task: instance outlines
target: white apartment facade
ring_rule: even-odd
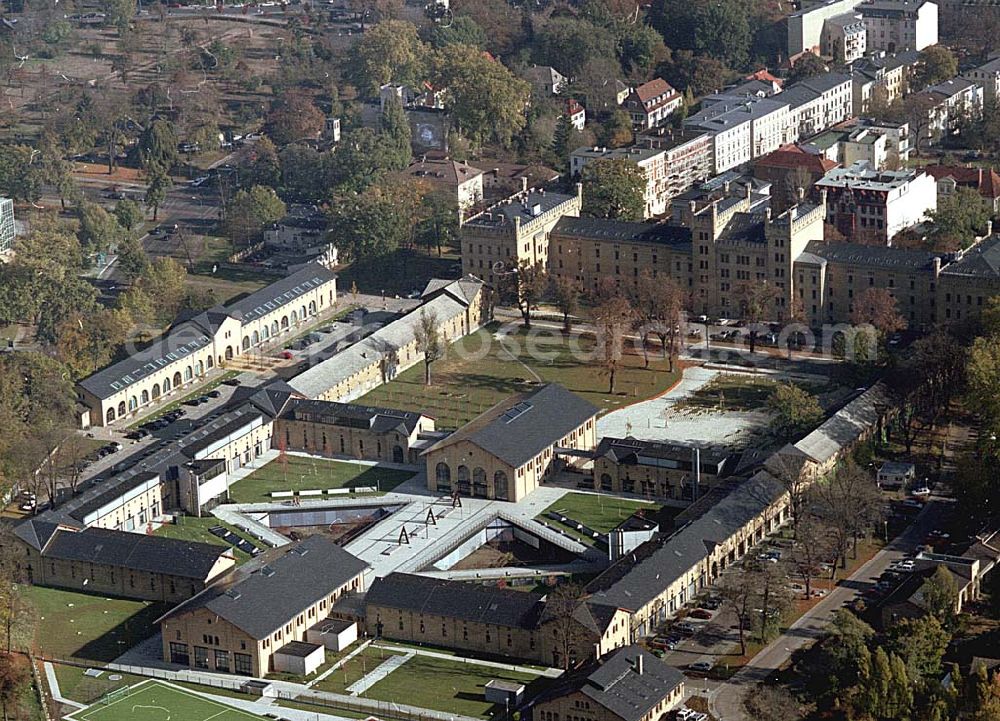
[[[873,2],[861,4],[858,8],[864,19],[867,30],[867,45],[870,50],[884,50],[891,53],[907,50],[920,50],[938,43],[938,6],[929,0],[877,0]]]
[[[588,163],[597,160],[625,160],[636,164],[643,173],[646,181],[644,218],[649,218],[664,214],[669,206],[670,194],[668,172],[667,152],[660,148],[632,146],[627,148],[611,149],[600,147],[582,147],[572,152],[570,158],[572,175],[577,178]]]

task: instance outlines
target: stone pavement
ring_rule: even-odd
[[[394,655],[389,657],[370,672],[365,675],[346,689],[348,693],[354,696],[362,694],[377,683],[384,679],[394,671],[407,662],[415,655],[412,651],[408,650],[402,655]]]

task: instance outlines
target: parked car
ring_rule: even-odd
[[[711,610],[716,610],[721,607],[722,603],[722,599],[715,597],[710,597],[701,603],[700,602],[700,607]]]
[[[916,488],[911,491],[911,495],[918,497],[925,496],[929,496],[931,492],[929,488],[925,486],[921,486]]]
[[[218,390],[214,389],[210,391],[209,391],[206,395],[211,398],[217,398],[221,397],[221,392]]]
[[[222,384],[229,386],[236,387],[241,385],[241,381],[237,378],[230,378],[222,381]]]
[[[703,620],[707,620],[711,619],[713,615],[710,611],[703,608],[696,608],[689,613],[689,617]]]
[[[713,663],[710,661],[698,661],[687,665],[690,670],[701,672],[706,672],[711,671],[713,667]]]

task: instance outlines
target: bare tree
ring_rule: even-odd
[[[896,299],[887,289],[871,287],[866,289],[855,298],[851,315],[851,322],[857,325],[869,324],[875,328],[882,337],[907,328],[907,321],[898,312]]]
[[[33,636],[35,619],[34,610],[19,587],[21,581],[18,560],[21,556],[19,552],[21,545],[13,535],[13,525],[0,523],[0,624],[3,628],[5,649],[8,654],[18,646],[26,646]]]
[[[853,545],[856,554],[857,540],[862,533],[872,526],[881,511],[881,501],[875,489],[874,481],[867,472],[848,460],[823,483],[815,485],[816,511],[829,527],[831,548],[835,556],[830,580],[835,580],[838,560],[842,569],[846,567],[847,554]]]
[[[821,519],[811,513],[806,513],[800,520],[795,538],[790,551],[790,559],[795,577],[801,580],[805,589],[805,596],[808,600],[812,595],[812,579],[817,573],[820,561],[828,552],[828,530]]]
[[[723,601],[731,610],[736,617],[740,643],[741,655],[746,653],[746,632],[750,626],[757,596],[756,580],[751,573],[741,572],[743,573],[731,573],[723,576],[718,585],[718,590]]]
[[[547,596],[545,610],[546,625],[550,626],[554,657],[553,662],[566,670],[570,668],[577,656],[577,650],[587,639],[584,628],[576,617],[579,610],[585,602],[585,591],[580,585],[569,583],[560,585]]]
[[[758,616],[757,620],[761,643],[765,643],[780,627],[781,619],[788,607],[790,602],[787,571],[784,565],[768,561],[759,563],[749,575],[755,580]]]
[[[571,332],[571,316],[577,312],[579,306],[580,292],[579,285],[571,279],[561,276],[555,276],[552,286],[552,292],[557,307],[563,316],[563,330],[565,334]]]
[[[631,328],[634,317],[634,311],[627,298],[619,294],[613,294],[605,297],[595,311],[596,338],[598,357],[602,370],[609,380],[609,393],[615,393],[615,380],[624,360],[624,343],[626,335]]]
[[[518,265],[501,276],[501,299],[504,303],[516,306],[522,315],[524,328],[529,330],[531,326],[531,312],[536,309],[544,294],[548,283],[543,263],[532,263],[523,259]]]
[[[635,292],[635,306],[644,358],[645,368],[649,366],[648,348],[650,335],[655,335],[660,339],[662,356],[669,359],[670,368],[672,372],[677,353],[680,328],[683,318],[684,294],[681,288],[673,279],[656,277],[648,270],[643,270],[637,282]]]
[[[442,356],[444,352],[444,346],[440,336],[437,315],[433,312],[429,312],[425,309],[421,309],[417,328],[415,330],[415,338],[418,352],[423,354],[425,373],[425,385],[431,385],[431,364]]]
[[[783,452],[779,452],[769,457],[765,463],[765,468],[783,487],[789,498],[788,507],[792,523],[793,539],[798,537],[798,528],[807,507],[807,494],[811,481],[804,471],[804,462],[802,458]]]
[[[739,304],[741,316],[747,326],[750,344],[749,349],[751,354],[755,352],[757,334],[759,333],[761,323],[774,318],[774,303],[781,293],[778,288],[765,280],[763,281],[744,281],[735,288],[735,296]]]

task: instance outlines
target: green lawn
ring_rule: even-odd
[[[383,492],[392,489],[413,476],[412,472],[356,464],[342,461],[286,455],[284,459],[277,459],[231,486],[230,494],[234,503],[260,502],[273,500],[269,494],[272,491],[324,490],[337,488],[361,486],[376,486]]]
[[[628,352],[616,377],[616,394],[608,394],[608,380],[597,363],[586,358],[594,349],[594,339],[588,336],[566,339],[560,334],[545,330],[530,339],[520,330],[501,342],[494,338],[496,326],[490,326],[459,340],[450,346],[446,357],[432,364],[432,385],[425,385],[423,364],[419,364],[407,370],[392,381],[373,390],[361,398],[358,403],[424,412],[436,418],[438,428],[456,428],[515,393],[532,388],[536,382],[558,382],[606,412],[661,394],[672,386],[679,377],[679,372],[667,370],[668,364],[655,353],[650,354],[650,368],[645,368],[642,356]]]
[[[344,694],[347,688],[370,672],[388,658],[403,654],[376,647],[369,647],[354,656],[324,679],[313,686],[315,690]]]
[[[60,664],[53,664],[54,669],[60,688],[61,696],[85,704],[90,704],[97,701],[108,692],[129,685],[136,685],[145,679],[141,677],[107,670],[99,677],[85,676],[86,668]],[[111,680],[110,676],[119,676],[118,680]]]
[[[528,699],[539,692],[548,679],[537,676],[477,665],[473,662],[453,661],[416,655],[365,692],[365,697],[476,717],[489,717],[495,710],[494,705],[484,700],[484,688],[486,683],[494,679],[513,681],[532,685],[525,695]]]
[[[235,553],[238,563],[242,563],[250,559],[249,555],[231,545],[222,539],[210,533],[208,529],[215,526],[222,526],[244,539],[259,547],[258,543],[250,536],[234,526],[223,522],[213,516],[199,517],[187,516],[178,516],[176,524],[167,524],[160,527],[155,531],[154,535],[183,540],[201,542],[232,549]]]
[[[101,701],[65,718],[75,721],[169,721],[173,719],[180,721],[243,721],[258,720],[262,717],[195,694],[187,690],[155,681],[149,681],[132,688],[130,692],[116,697],[106,703]]]
[[[33,605],[36,620],[35,645],[44,657],[108,662],[158,630],[153,622],[170,608],[168,604],[129,600],[36,586],[25,586],[21,594]]]
[[[652,516],[659,508],[656,504],[616,497],[603,494],[568,493],[543,511],[538,517],[543,519],[546,512],[555,511],[563,513],[574,520],[584,524],[597,531],[605,533],[616,527],[636,511],[642,509]],[[543,520],[552,523],[548,518]]]

